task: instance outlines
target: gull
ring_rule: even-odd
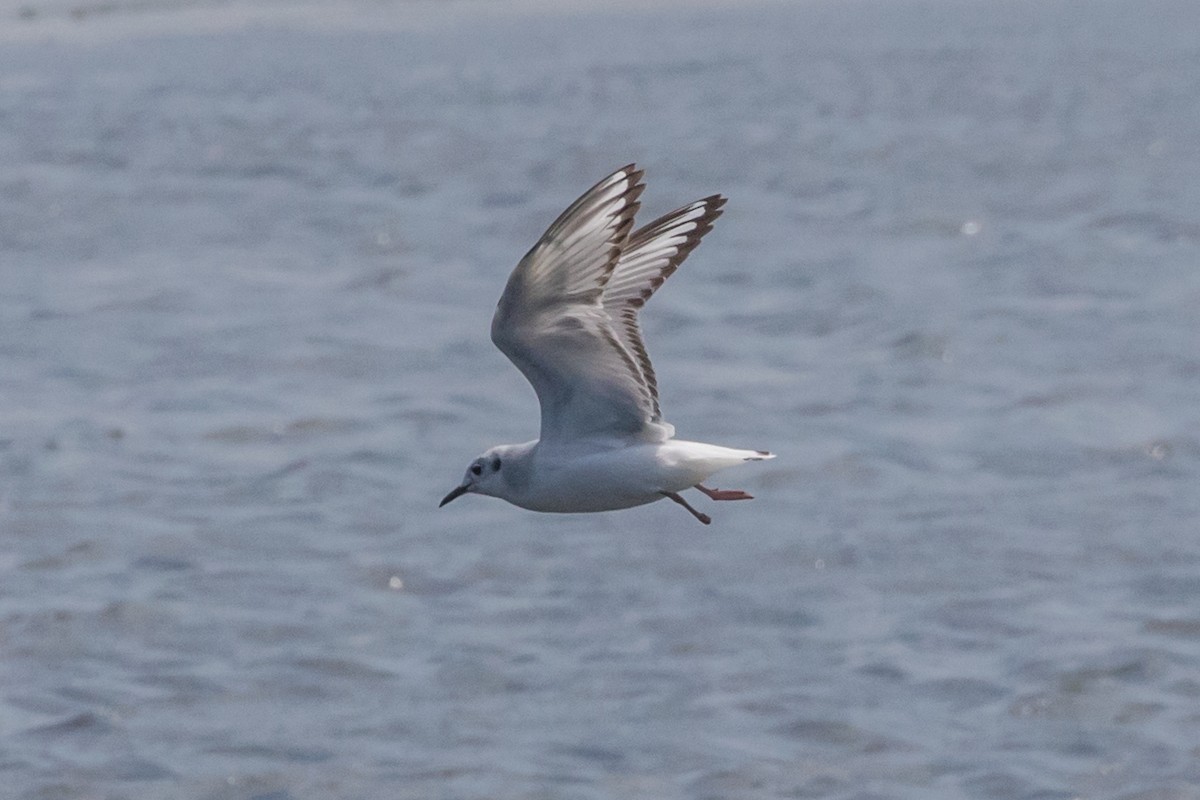
[[[541,408],[540,438],[531,442],[493,446],[471,462],[460,485],[446,495],[439,507],[467,493],[497,497],[522,508],[544,512],[595,512],[629,508],[667,498],[682,506],[706,526],[712,518],[691,506],[679,493],[693,487],[717,502],[754,499],[744,491],[707,488],[703,483],[716,471],[745,462],[774,458],[773,453],[674,439],[674,427],[662,419],[656,379],[638,321],[638,312],[710,230],[727,200],[719,194],[703,198],[667,214],[631,233],[643,188],[642,172],[631,163],[600,181],[565,210],[512,271],[492,320],[491,339],[533,385]]]

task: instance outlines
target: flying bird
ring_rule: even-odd
[[[634,219],[644,187],[643,172],[630,163],[600,181],[566,209],[512,271],[492,320],[491,339],[534,386],[541,409],[540,438],[532,442],[493,446],[471,462],[460,485],[445,495],[440,507],[467,493],[497,497],[520,507],[541,512],[596,512],[634,507],[667,498],[682,506],[705,525],[712,519],[695,508],[679,493],[692,487],[716,501],[753,499],[746,491],[709,488],[702,484],[716,471],[745,462],[774,458],[773,453],[674,439],[674,427],[662,419],[656,379],[638,321],[638,312],[702,239],[720,215],[726,199],[720,195],[705,197],[667,214],[634,232]]]

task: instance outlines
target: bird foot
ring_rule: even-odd
[[[735,500],[749,500],[754,498],[750,495],[742,490],[731,490],[711,489],[698,483],[695,487],[701,491],[714,501]]]
[[[685,508],[702,523],[706,525],[711,524],[711,518],[707,515],[697,511],[682,497],[678,493],[672,492],[662,492],[662,494]]]

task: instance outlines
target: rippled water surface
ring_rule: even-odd
[[[262,4],[0,4],[0,776],[7,798],[302,800],[313,798],[1109,798],[1175,800],[1200,796],[1200,4],[841,1],[586,11],[343,1],[308,15]],[[644,315],[668,414],[682,436],[780,453],[721,478],[758,496],[754,503],[709,504],[711,528],[669,503],[601,515],[536,515],[478,496],[435,508],[484,446],[536,436],[534,395],[488,340],[488,319],[510,268],[556,214],[591,182],[631,159],[647,167],[649,216],[718,190],[731,197],[726,216]]]

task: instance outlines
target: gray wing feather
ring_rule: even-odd
[[[660,441],[673,435],[673,427],[662,421],[655,376],[637,323],[637,311],[707,233],[725,201],[716,194],[664,216],[630,235],[643,186],[641,171],[631,164],[601,180],[564,211],[514,269],[496,309],[492,325],[492,340],[534,386],[541,408],[541,442],[551,444],[614,435]]]
[[[512,272],[491,324],[493,341],[530,381],[539,397],[542,421],[541,439],[545,442],[572,440],[602,434],[639,435],[651,415],[652,399],[634,358],[621,343],[600,300],[631,228],[642,189],[641,172],[630,164],[599,182],[562,213]]]
[[[652,397],[652,421],[661,420],[656,376],[646,348],[638,319],[638,312],[654,293],[679,266],[712,228],[715,220],[721,215],[726,199],[719,195],[712,195],[669,213],[641,228],[630,236],[604,289],[602,303],[612,319],[620,341],[636,360],[643,379]]]

